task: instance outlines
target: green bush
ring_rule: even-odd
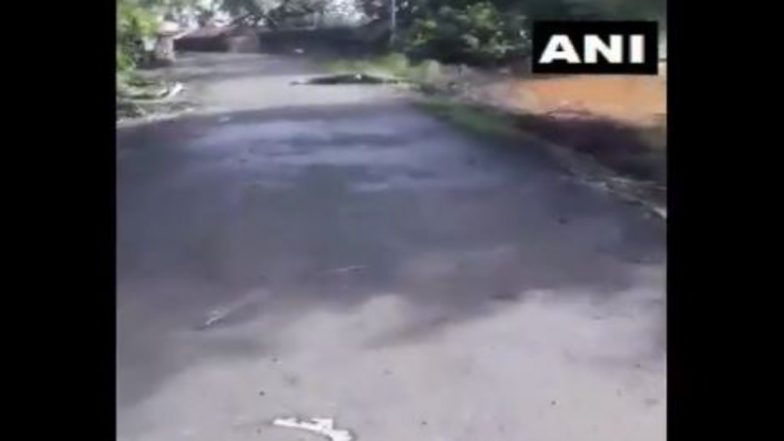
[[[138,2],[130,0],[117,0],[117,20],[116,24],[117,38],[117,57],[116,62],[118,71],[127,71],[132,69],[144,54],[143,45],[143,39],[154,36],[156,30],[157,22],[155,17],[149,8],[142,7]]]
[[[603,19],[612,20],[649,19],[664,20],[666,0],[411,0],[398,3],[398,24],[401,31],[401,48],[414,58],[437,58],[442,61],[481,64],[489,64],[520,59],[530,52],[530,42],[527,35],[529,20],[589,20]],[[383,10],[379,16],[388,16],[387,1],[359,0],[366,8]]]
[[[529,41],[524,32],[525,26],[525,17],[519,14],[503,14],[490,2],[483,1],[455,7],[443,5],[433,12],[426,12],[412,22],[404,37],[404,49],[415,58],[434,58],[449,62],[465,62],[477,64],[490,64],[525,54],[529,47]]]

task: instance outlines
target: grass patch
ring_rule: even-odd
[[[506,137],[524,135],[515,126],[513,117],[481,106],[461,103],[442,99],[429,99],[419,102],[420,106],[431,114],[448,121],[469,132],[480,135],[502,136]]]
[[[341,74],[350,73],[362,73],[370,75],[389,76],[412,82],[430,82],[438,80],[442,77],[440,64],[433,60],[425,60],[418,63],[413,63],[402,53],[390,53],[385,55],[358,59],[340,59],[332,60],[326,63],[327,69],[332,72]]]
[[[117,97],[124,99],[155,99],[160,97],[160,95],[166,91],[166,85],[163,81],[150,79],[136,72],[117,72],[116,79]]]
[[[393,53],[388,55],[358,59],[339,59],[328,62],[327,66],[329,70],[338,73],[351,73],[358,72],[372,74],[383,74],[403,77],[409,72],[410,66],[408,59],[402,54]]]

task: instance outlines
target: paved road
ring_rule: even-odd
[[[291,441],[317,439],[308,433],[269,425],[276,416],[333,417],[339,427],[351,430],[359,441],[433,440],[640,441],[665,439],[665,229],[661,221],[573,180],[530,145],[511,146],[471,139],[414,108],[392,92],[377,86],[289,86],[290,80],[316,70],[305,61],[249,55],[188,57],[175,75],[191,79],[191,96],[201,99],[205,111],[187,118],[119,130],[117,157],[118,237],[117,337],[118,347],[118,440]]]

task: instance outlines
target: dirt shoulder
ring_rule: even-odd
[[[451,111],[441,109],[440,114],[450,116],[453,121],[455,113],[463,113],[457,120],[468,121],[467,112],[500,118],[506,126],[540,139],[549,145],[555,156],[582,178],[612,191],[629,200],[641,203],[666,218],[666,154],[667,150],[666,101],[666,76],[578,76],[514,78],[510,75],[473,75],[452,76],[447,83],[449,87],[440,87],[430,95],[439,101],[435,108],[446,105],[462,107]]]

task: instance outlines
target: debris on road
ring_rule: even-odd
[[[309,79],[291,82],[291,85],[329,85],[352,84],[368,84],[372,85],[387,84],[394,84],[399,83],[402,81],[395,78],[383,77],[361,73],[353,73],[349,74],[345,74],[322,76],[314,77]]]
[[[166,91],[162,98],[163,99],[169,99],[173,97],[179,93],[184,90],[184,86],[182,83],[178,82]]]
[[[207,328],[220,321],[227,317],[230,311],[224,308],[225,309],[217,309],[209,312],[206,319],[201,327],[202,329]]]
[[[226,321],[229,317],[234,316],[243,311],[251,311],[267,294],[266,290],[259,293],[254,293],[238,299],[226,305],[210,310],[206,315],[205,319],[197,326],[197,330],[205,330],[219,323]]]
[[[336,275],[345,274],[362,270],[367,267],[363,265],[352,265],[350,266],[342,267],[325,271],[323,274],[326,275]]]
[[[195,105],[177,96],[181,94],[186,88],[182,82],[168,83],[161,81],[138,78],[121,82],[118,86],[116,113],[117,124],[121,126],[167,119],[175,118],[193,110]]]
[[[139,78],[130,79],[118,84],[118,98],[125,100],[131,100],[139,102],[152,102],[170,99],[184,90],[185,88],[184,84],[180,82],[168,83],[164,81]]]
[[[310,422],[297,419],[298,418],[277,418],[273,421],[273,425],[281,427],[293,428],[310,431],[321,435],[332,441],[352,441],[354,438],[349,430],[334,429],[334,420],[331,418],[312,418]]]

